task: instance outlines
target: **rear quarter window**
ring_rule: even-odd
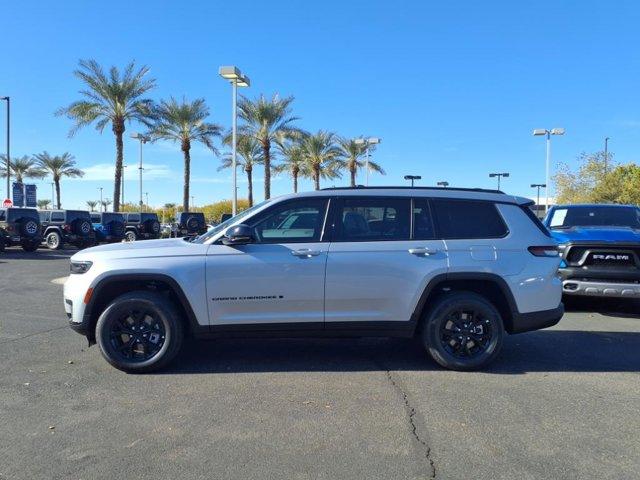
[[[64,212],[52,212],[51,215],[51,221],[54,222],[64,222],[65,218],[65,216]]]
[[[129,222],[136,223],[140,221],[140,215],[138,214],[129,214],[127,217],[127,221]]]
[[[505,223],[493,202],[449,199],[432,199],[433,213],[438,237],[445,239],[467,239],[502,238],[508,234],[508,229]]]

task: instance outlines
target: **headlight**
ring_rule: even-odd
[[[70,266],[70,270],[71,274],[83,274],[87,272],[91,267],[93,262],[89,261],[71,261]]]

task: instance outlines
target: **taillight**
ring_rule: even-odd
[[[528,251],[533,255],[537,257],[559,257],[559,251],[556,245],[552,246],[532,246],[528,247]]]

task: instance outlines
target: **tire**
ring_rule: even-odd
[[[136,241],[137,239],[137,235],[135,231],[133,230],[127,230],[125,234],[125,241],[130,242]]]
[[[38,222],[32,219],[24,219],[21,223],[20,228],[20,232],[24,237],[32,238],[38,234],[39,226]]]
[[[191,233],[195,232],[199,229],[200,225],[198,218],[194,217],[189,217],[186,222],[186,226],[190,234]]]
[[[129,373],[145,373],[155,371],[166,367],[180,351],[184,337],[184,328],[179,314],[174,304],[162,294],[145,291],[135,291],[118,296],[101,314],[97,322],[95,335],[97,343],[104,358],[114,367]]]
[[[77,219],[72,222],[72,228],[75,233],[80,236],[86,236],[90,234],[91,228],[91,224],[88,220]]]
[[[33,252],[37,250],[40,242],[31,240],[27,241],[28,240],[22,240],[21,245],[22,249],[26,252]]]
[[[63,241],[61,236],[57,231],[53,231],[48,233],[45,238],[45,242],[47,246],[50,250],[60,250],[63,246]]]
[[[423,320],[422,338],[424,346],[431,357],[441,366],[448,369],[464,371],[476,370],[486,366],[494,360],[501,350],[504,336],[504,328],[502,319],[500,314],[493,304],[481,295],[471,292],[456,292],[440,297],[427,312]]]

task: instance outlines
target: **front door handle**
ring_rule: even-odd
[[[417,255],[422,255],[427,256],[436,254],[439,250],[426,247],[418,247],[414,248],[411,248],[408,250],[410,254]]]
[[[322,252],[317,250],[305,249],[301,249],[297,250],[293,250],[291,251],[292,255],[299,257],[305,258],[309,258],[311,257],[320,255]]]

